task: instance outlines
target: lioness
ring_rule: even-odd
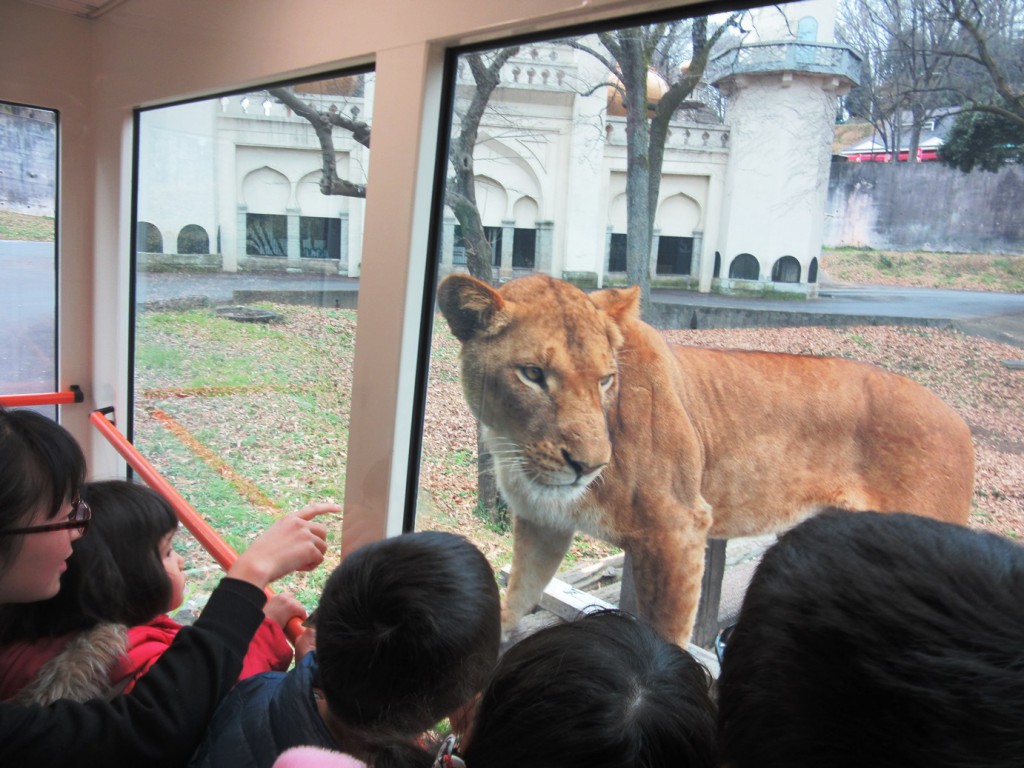
[[[576,530],[617,544],[632,555],[639,612],[664,635],[682,644],[690,638],[699,595],[706,539],[755,535],[784,529],[830,505],[855,510],[907,511],[961,524],[967,520],[973,490],[974,454],[969,428],[955,412],[934,394],[907,378],[850,360],[797,355],[670,346],[654,328],[639,320],[638,289],[602,290],[588,295],[571,284],[540,274],[513,280],[497,290],[467,275],[449,275],[438,288],[439,307],[461,345],[462,384],[466,400],[481,425],[481,438],[493,456],[498,486],[514,516],[513,563],[501,621],[507,632],[532,608],[556,571]]]

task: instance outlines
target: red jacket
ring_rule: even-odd
[[[123,692],[129,692],[137,679],[147,672],[173,640],[183,626],[162,614],[147,624],[128,628],[128,649],[118,665],[111,670],[110,679],[112,684],[118,685],[126,678],[130,679]],[[244,660],[239,680],[268,671],[286,671],[290,665],[293,657],[293,651],[281,627],[274,621],[265,618],[252,640]]]
[[[110,691],[131,691],[139,677],[145,674],[172,642],[182,626],[164,614],[144,625],[128,628],[117,625],[101,625],[87,632],[70,634],[58,638],[19,642],[0,648],[0,700],[11,699],[28,686],[21,699],[43,704],[61,697],[82,701],[103,696]],[[293,652],[280,626],[265,617],[250,644],[239,679],[272,670],[285,671],[291,664]]]

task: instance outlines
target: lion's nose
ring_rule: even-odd
[[[578,477],[589,475],[598,471],[604,467],[607,462],[603,462],[595,464],[590,463],[574,458],[567,450],[563,449],[562,452],[564,460],[576,473]]]

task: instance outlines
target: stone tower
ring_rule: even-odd
[[[730,128],[730,154],[726,169],[722,226],[714,262],[701,265],[700,290],[708,290],[716,277],[725,292],[768,287],[815,296],[838,98],[859,82],[860,59],[851,49],[833,43],[835,0],[809,0],[792,4],[762,8],[752,13],[752,28],[741,46],[733,47],[714,58],[707,67],[707,80],[717,86],[727,99],[726,120]]]

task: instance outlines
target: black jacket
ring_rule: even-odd
[[[311,652],[289,673],[268,672],[242,680],[218,708],[203,743],[190,764],[194,768],[270,768],[281,752],[293,746],[312,746],[335,750],[339,749],[318,712],[313,697],[313,680],[316,668],[315,652]]]
[[[183,766],[194,750],[220,701],[237,680],[248,645],[263,618],[264,592],[245,582],[224,578],[212,594],[204,610],[193,626],[183,628],[166,652],[128,695],[82,703],[62,700],[45,707],[0,702],[0,765],[44,768],[103,766]]]

